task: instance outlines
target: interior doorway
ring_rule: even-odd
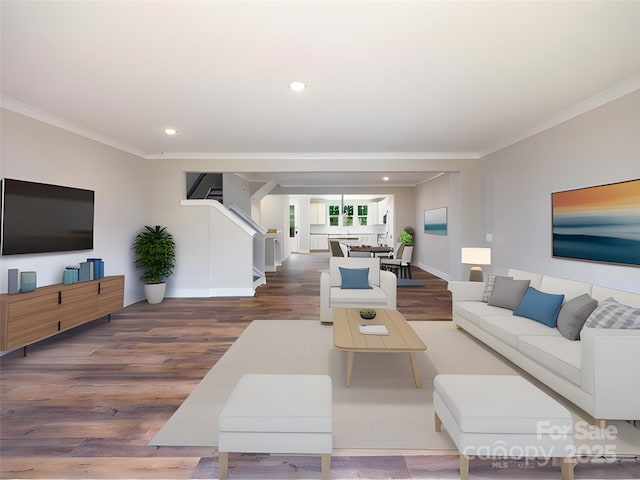
[[[295,203],[289,203],[289,224],[287,246],[288,252],[290,253],[299,251],[298,238],[298,226],[299,222],[298,217],[298,210]]]

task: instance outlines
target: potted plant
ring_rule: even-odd
[[[145,284],[145,296],[149,304],[161,303],[164,297],[166,288],[166,278],[172,274],[175,263],[175,243],[171,234],[167,232],[166,227],[154,226],[145,226],[144,230],[136,236],[133,246],[134,251],[136,255],[135,266],[143,271],[140,278]]]
[[[402,243],[406,246],[413,246],[413,235],[410,231],[410,227],[405,227],[405,229],[399,234],[398,241]]]
[[[412,259],[414,239],[414,231],[412,227],[405,227],[398,237],[398,242],[403,242],[404,246],[402,253],[401,264],[410,264]]]

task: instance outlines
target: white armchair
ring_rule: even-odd
[[[330,257],[330,271],[321,273],[320,284],[320,298],[321,322],[326,323],[333,323],[333,308],[378,308],[395,310],[397,303],[397,282],[395,274],[380,269],[380,258],[344,257]],[[368,282],[372,289],[341,289],[342,279],[339,267],[348,268],[369,268]]]

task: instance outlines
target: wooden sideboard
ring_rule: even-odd
[[[31,292],[16,294],[0,294],[0,350],[4,351],[25,347],[31,344],[69,328],[105,316],[124,307],[124,276],[120,275],[70,284],[57,284],[40,287]]]

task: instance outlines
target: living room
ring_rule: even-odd
[[[399,188],[398,197],[407,199],[396,211],[396,232],[408,224],[418,232],[413,263],[449,279],[464,279],[468,268],[460,264],[460,246],[492,246],[492,269],[515,267],[543,271],[569,278],[597,278],[604,286],[638,291],[638,268],[561,260],[550,256],[549,225],[550,197],[552,192],[617,182],[639,178],[636,160],[638,84],[635,31],[608,24],[601,26],[611,30],[607,41],[619,41],[618,77],[599,80],[601,87],[594,85],[578,100],[565,101],[562,108],[538,114],[536,120],[493,143],[485,138],[474,154],[381,152],[364,154],[309,152],[305,154],[282,153],[228,154],[168,154],[177,138],[160,135],[150,153],[127,146],[128,138],[113,139],[74,124],[60,114],[48,112],[45,105],[30,105],[27,97],[19,98],[21,69],[20,37],[9,37],[22,20],[38,16],[23,5],[15,12],[14,28],[3,28],[4,43],[15,47],[12,57],[5,48],[4,66],[1,176],[96,190],[95,255],[106,259],[106,272],[125,275],[128,280],[136,277],[130,246],[135,235],[144,224],[165,225],[177,236],[178,262],[169,290],[204,275],[197,272],[198,255],[189,249],[188,242],[201,232],[185,231],[183,222],[187,216],[178,204],[185,198],[184,171],[241,172],[379,172],[381,176],[393,172],[446,172],[443,176],[415,187]],[[79,261],[78,255],[60,254],[3,259],[4,269],[37,270],[39,285],[58,282],[61,267]],[[422,231],[424,210],[442,207],[448,208],[449,233],[443,238],[425,237]],[[126,287],[125,305],[142,298],[142,286],[130,280]],[[622,2],[606,10],[623,18],[633,18]],[[28,82],[36,82],[38,70],[47,67],[35,56]],[[4,23],[10,23],[12,11],[20,2],[4,2]],[[603,70],[595,60],[584,59],[580,67]],[[585,23],[598,17],[591,9],[584,7]],[[0,276],[0,291],[7,291],[6,276]],[[517,8],[512,17],[527,25]],[[60,8],[51,8],[50,15],[62,15]],[[337,143],[327,151],[338,152],[342,147]],[[261,211],[262,219],[267,225],[271,217]],[[390,188],[378,187],[376,191],[393,193]],[[66,77],[61,70],[53,70],[61,79]],[[577,14],[569,9],[561,14]],[[249,150],[237,146],[236,152]]]
[[[244,127],[261,117],[250,102],[237,100],[239,107],[225,111],[239,130],[232,132],[218,124],[199,139],[225,134],[237,142],[217,151],[215,143],[196,143],[194,132],[210,118],[194,111],[199,99],[190,99],[181,119],[170,118],[170,107],[160,115],[153,107],[160,92],[144,104],[142,93],[155,78],[135,73],[124,75],[122,61],[130,67],[141,59],[141,52],[108,65],[91,62],[89,50],[69,51],[68,64],[45,47],[56,38],[56,24],[93,39],[89,27],[102,24],[91,14],[76,12],[85,22],[74,22],[72,11],[32,2],[2,2],[3,79],[0,118],[0,177],[95,190],[94,249],[88,252],[3,256],[0,260],[0,294],[8,291],[7,270],[37,271],[37,286],[59,283],[65,267],[95,256],[105,260],[105,275],[125,275],[124,306],[133,306],[145,298],[130,245],[144,225],[165,225],[176,239],[176,268],[168,284],[168,297],[185,298],[208,288],[212,279],[223,282],[227,267],[206,262],[210,232],[196,218],[194,210],[185,206],[185,172],[202,171],[231,174],[334,173],[337,178],[364,171],[392,177],[388,185],[349,185],[349,194],[392,194],[395,199],[395,239],[405,225],[416,230],[413,266],[447,281],[468,279],[469,266],[460,262],[461,247],[490,247],[493,259],[483,272],[503,274],[511,267],[640,294],[640,269],[636,266],[553,258],[551,238],[551,194],[562,191],[640,179],[640,40],[637,33],[638,7],[631,2],[609,2],[610,6],[580,11],[580,2],[565,5],[550,22],[547,50],[528,51],[529,44],[514,42],[529,53],[522,62],[527,68],[522,76],[508,76],[517,66],[518,52],[499,62],[505,40],[498,36],[483,47],[500,49],[496,57],[469,57],[468,62],[487,65],[469,83],[495,75],[492,102],[514,95],[512,107],[493,110],[490,101],[480,102],[483,93],[467,86],[457,93],[475,92],[454,108],[464,113],[443,121],[444,107],[431,123],[411,125],[393,107],[384,111],[393,120],[373,124],[360,116],[358,120],[369,128],[352,130],[332,114],[325,126],[314,125],[323,137],[307,150],[303,149],[304,130],[288,144],[278,143],[279,149],[260,149],[262,138],[244,137]],[[327,186],[305,189],[280,187],[253,203],[250,194],[261,184],[247,181],[236,186],[262,225],[288,231],[288,195],[327,193]],[[70,106],[74,100],[90,104],[108,91],[116,93],[108,99],[121,123],[104,124],[99,112],[111,110],[102,106],[85,118]],[[423,231],[425,210],[447,207],[447,236],[428,235]],[[91,83],[93,76],[75,77],[65,74],[66,68],[83,62],[115,86],[105,91]],[[409,132],[432,139],[432,130],[456,142],[411,143],[420,146],[409,150],[396,140]],[[393,184],[393,172],[423,174],[428,179],[411,185]],[[287,137],[284,125],[307,122],[308,105],[294,107],[300,115],[286,118],[279,137]],[[402,126],[385,140],[394,147],[383,151],[379,137],[393,122]],[[556,58],[550,53],[554,43],[566,38],[568,31],[575,36],[575,43],[562,47]],[[374,94],[360,101],[366,117],[379,99]],[[509,18],[533,29],[539,17],[523,21],[528,11]],[[164,136],[161,126],[181,122],[175,137]],[[472,133],[464,116],[478,129],[485,121],[497,130]],[[310,79],[306,99],[322,88],[320,80]],[[182,75],[157,69],[157,77],[169,77],[169,84]],[[76,37],[76,44],[61,42],[60,50],[89,45]],[[42,27],[42,44],[31,45],[37,26]],[[129,134],[144,118],[144,135]],[[183,126],[191,109],[197,118],[189,128]],[[120,56],[128,49],[123,36],[132,27],[123,27]],[[153,123],[139,113],[147,109],[154,111]],[[356,23],[337,25],[340,34]],[[192,86],[185,84],[176,90],[184,95]],[[376,2],[384,15],[389,2]],[[521,86],[509,82],[524,78],[530,79]],[[254,12],[253,27],[264,18]],[[441,123],[451,126],[446,134],[438,128]],[[528,111],[524,116],[512,115],[511,110]],[[372,150],[362,146],[369,136]],[[359,134],[352,144],[343,139]],[[585,24],[576,20],[571,4]],[[335,124],[333,135],[326,125]],[[375,68],[370,77],[382,74]],[[347,96],[336,92],[335,100]],[[594,45],[603,46],[596,55]],[[238,67],[232,62],[227,71]]]
[[[604,286],[639,292],[640,274],[636,267],[573,261],[551,257],[550,228],[551,192],[630,180],[638,177],[637,157],[637,113],[640,95],[637,90],[523,141],[477,160],[439,161],[429,160],[394,162],[394,170],[401,163],[408,171],[454,169],[432,181],[415,187],[387,188],[378,192],[395,193],[397,199],[406,199],[408,209],[397,213],[396,226],[412,225],[418,231],[413,264],[447,279],[462,279],[468,277],[468,267],[460,263],[460,246],[491,246],[492,264],[487,271],[516,267],[533,271],[543,271],[570,279],[595,278]],[[125,306],[143,299],[142,284],[138,282],[131,249],[133,238],[144,225],[164,225],[176,236],[178,261],[175,274],[170,280],[168,289],[188,288],[190,282],[198,282],[199,258],[189,243],[204,232],[184,230],[189,219],[180,203],[185,194],[182,172],[205,167],[218,170],[241,171],[240,165],[249,164],[244,168],[278,169],[276,161],[146,160],[4,108],[2,114],[2,177],[92,189],[96,191],[94,256],[105,258],[105,273],[124,274],[126,279]],[[39,285],[58,283],[64,266],[84,260],[86,256],[75,253],[62,253],[51,255],[2,257],[3,269],[17,268],[22,271],[37,270]],[[446,237],[427,236],[421,232],[424,210],[444,206],[448,207],[449,231]],[[359,167],[383,171],[385,161],[325,160],[322,164],[328,169],[352,171]],[[7,292],[7,277],[3,274],[0,278],[0,290]],[[271,217],[263,210],[261,219],[270,227]],[[486,233],[492,233],[492,243],[486,241]],[[283,213],[280,218],[281,229],[285,222]],[[372,191],[359,186],[358,191]]]

